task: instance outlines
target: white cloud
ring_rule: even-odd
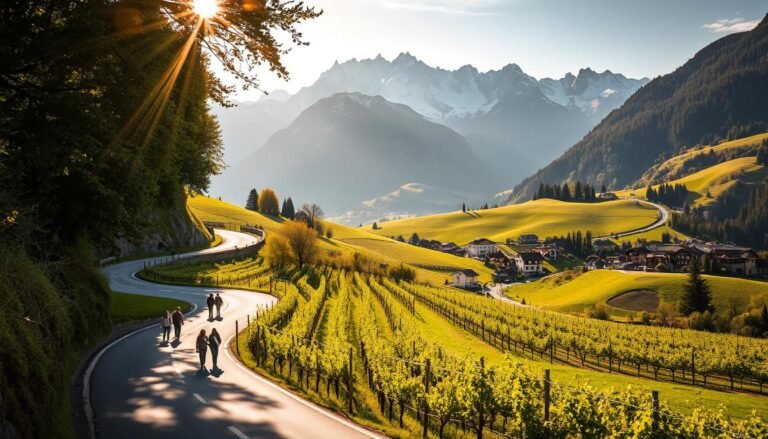
[[[422,0],[418,1],[408,0],[385,0],[381,2],[381,6],[391,9],[397,9],[424,12],[434,12],[450,14],[469,15],[494,15],[496,13],[487,9],[501,2],[500,0]]]
[[[751,30],[759,24],[759,20],[746,21],[742,18],[732,18],[728,19],[720,19],[713,23],[705,24],[700,27],[716,33],[730,33],[743,32]]]

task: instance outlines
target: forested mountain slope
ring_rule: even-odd
[[[702,143],[711,143],[718,139],[740,137],[768,130],[768,107],[760,96],[768,96],[768,17],[752,31],[728,35],[704,48],[690,60],[673,72],[655,79],[639,90],[618,109],[609,115],[581,141],[576,144],[562,156],[518,185],[507,201],[518,202],[529,199],[540,183],[556,183],[579,180],[599,186],[604,184],[611,189],[619,189],[639,178],[663,154],[676,151]]]

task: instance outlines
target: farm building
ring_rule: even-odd
[[[480,275],[472,269],[464,269],[453,273],[452,275],[453,281],[453,285],[460,288],[474,288],[478,286],[477,277]]]
[[[531,276],[544,274],[543,267],[544,257],[538,252],[532,251],[518,252],[514,260],[518,272],[519,272],[524,276]]]
[[[540,241],[539,240],[538,236],[534,234],[523,234],[518,237],[518,243],[521,244],[536,244]]]
[[[465,247],[467,256],[477,258],[484,258],[496,252],[497,251],[496,244],[492,241],[488,239],[484,238],[480,238],[475,240],[471,242]]]

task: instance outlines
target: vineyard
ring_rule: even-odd
[[[280,299],[272,308],[258,310],[238,344],[253,361],[252,367],[289,383],[365,423],[396,435],[454,437],[477,436],[540,437],[544,431],[552,438],[580,435],[591,437],[767,437],[768,428],[756,413],[736,420],[723,411],[700,409],[685,413],[665,405],[653,391],[599,389],[592,387],[567,385],[524,363],[522,357],[538,357],[552,362],[602,370],[606,373],[636,375],[683,384],[761,392],[766,376],[767,342],[724,335],[646,327],[631,327],[613,323],[587,320],[518,307],[467,293],[388,280],[326,267],[292,274],[284,287],[274,289]],[[481,358],[458,356],[421,332],[416,315],[417,306],[426,306],[454,326],[508,354],[492,365]]]

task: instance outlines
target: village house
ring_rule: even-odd
[[[722,272],[738,276],[751,276],[759,274],[757,265],[759,258],[755,251],[750,248],[737,246],[732,244],[710,243],[705,243],[695,240],[689,240],[682,244],[667,244],[649,243],[628,249],[624,252],[627,262],[637,269],[661,269],[672,272],[682,272],[696,259],[704,266],[710,266],[713,272]]]
[[[453,273],[452,275],[453,281],[453,285],[460,288],[469,289],[475,288],[478,286],[477,277],[480,275],[472,269],[464,269]]]
[[[694,247],[705,253],[711,262],[712,270],[716,272],[724,272],[738,276],[753,276],[758,274],[757,267],[757,262],[759,257],[755,251],[750,248],[737,246],[730,244],[708,243],[702,246],[696,245]]]
[[[545,244],[532,248],[541,254],[545,259],[554,260],[558,259],[560,255],[560,251],[556,245],[552,244]]]
[[[523,251],[525,252],[520,252],[515,256],[514,261],[517,271],[524,276],[532,276],[544,274],[543,267],[544,257],[539,252],[531,251]]]
[[[475,240],[471,242],[465,247],[467,256],[475,258],[482,259],[491,255],[492,254],[497,252],[496,244],[492,241],[484,238],[480,238]]]
[[[540,241],[539,240],[538,236],[534,234],[523,234],[518,237],[518,243],[523,245],[530,244],[536,244]]]
[[[588,270],[600,269],[604,269],[608,265],[606,261],[597,255],[589,255],[585,260],[585,265]]]
[[[616,200],[619,198],[618,197],[615,193],[611,192],[602,192],[604,193],[599,193],[597,194],[597,198],[603,200]]]
[[[453,242],[443,242],[440,246],[440,251],[446,253],[452,254],[458,256],[464,256],[466,252],[464,248],[458,245]]]

